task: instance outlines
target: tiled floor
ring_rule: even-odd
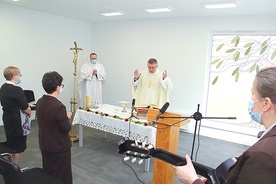
[[[103,132],[94,129],[84,128],[84,146],[80,148],[77,141],[72,144],[72,164],[74,184],[138,184],[140,183],[131,169],[121,161],[125,157],[118,153],[118,142],[123,138],[118,136],[110,134],[107,134],[107,138],[104,138]],[[200,147],[197,153],[195,148],[194,154],[194,158],[197,158],[197,162],[215,168],[222,162],[228,158],[239,155],[248,147],[246,146],[227,142],[202,136],[199,136],[200,142]],[[27,143],[28,147],[26,151],[20,155],[19,164],[22,167],[41,167],[41,155],[38,147],[37,134],[38,124],[33,120],[31,133],[28,137]],[[151,163],[150,172],[144,172],[144,164],[141,164],[128,162],[142,182],[146,184],[152,183],[152,173],[153,159],[151,159]],[[181,132],[179,142],[179,155],[183,156],[187,153],[191,153],[193,135],[185,132]],[[2,125],[0,128],[0,140],[1,142],[5,141],[5,135]],[[181,183],[175,177],[175,184]]]

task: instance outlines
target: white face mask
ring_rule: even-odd
[[[254,105],[254,103],[260,101],[260,100],[253,101],[252,99],[249,99],[248,104],[248,112],[252,120],[256,121],[257,123],[262,124],[261,122],[261,118],[262,112],[260,113],[253,113],[252,109]]]
[[[63,89],[61,86],[59,94],[60,93],[61,93]]]
[[[17,83],[17,85],[21,83],[22,79],[22,77],[20,77],[15,83],[16,85]]]
[[[92,59],[89,61],[93,64],[96,64],[97,60],[96,62],[96,59]]]

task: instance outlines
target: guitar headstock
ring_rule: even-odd
[[[133,140],[124,140],[126,141],[122,141],[119,145],[119,152],[120,154],[124,154],[128,156],[131,156],[135,158],[146,159],[150,158],[154,153],[154,147],[150,144],[144,142]],[[133,162],[137,159],[132,159],[134,160]]]

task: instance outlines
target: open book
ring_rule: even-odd
[[[137,111],[137,116],[138,118],[142,118],[142,119],[147,117],[148,109],[156,109],[160,110],[161,109],[157,106],[153,104],[149,104],[151,105],[136,105],[135,108],[136,113]]]

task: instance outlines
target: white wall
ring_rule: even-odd
[[[276,26],[274,22],[276,15],[265,15],[261,16],[214,17],[201,17],[179,18],[156,20],[141,20],[106,23],[99,23],[93,24],[93,48],[97,49],[98,54],[105,65],[108,75],[108,79],[105,86],[104,95],[105,102],[116,104],[121,100],[127,100],[131,101],[131,82],[133,78],[133,71],[137,69],[141,70],[146,68],[146,63],[149,58],[154,57],[159,61],[159,68],[162,70],[167,70],[175,86],[171,96],[169,111],[176,112],[186,115],[192,115],[197,109],[197,104],[201,105],[200,110],[204,116],[207,94],[207,89],[209,64],[212,33],[260,33],[275,32]],[[257,140],[253,135],[243,135],[240,137],[235,133],[225,136],[226,132],[216,129],[202,128],[201,134],[236,142],[240,142],[244,140],[243,144],[251,144]],[[195,125],[191,123],[188,128],[192,133]],[[228,104],[222,104],[217,108],[222,108]],[[234,128],[240,128],[239,126]]]
[[[80,21],[47,14],[29,10],[6,5],[0,3],[0,70],[1,74],[0,81],[1,86],[5,81],[2,72],[7,66],[12,65],[19,67],[23,75],[23,79],[21,85],[22,89],[31,89],[35,91],[36,99],[40,98],[44,93],[41,83],[41,81],[43,74],[49,71],[58,71],[64,78],[65,87],[63,93],[58,97],[67,107],[70,111],[70,101],[73,96],[73,52],[70,48],[74,47],[74,41],[78,42],[78,46],[85,49],[79,53],[79,61],[81,62],[84,58],[88,56],[91,51],[92,27],[90,23]],[[0,112],[2,122],[2,106]]]
[[[38,99],[44,92],[41,86],[41,76],[48,71],[55,70],[61,73],[64,78],[65,89],[60,98],[63,103],[67,104],[68,108],[73,89],[73,52],[68,49],[74,46],[72,42],[77,41],[79,47],[84,49],[79,56],[79,66],[88,59],[90,52],[97,52],[99,62],[104,64],[108,76],[104,86],[103,103],[119,105],[118,101],[125,100],[131,101],[131,84],[133,77],[133,73],[135,69],[141,70],[145,69],[147,60],[152,57],[156,58],[159,62],[159,69],[167,70],[174,84],[174,89],[171,96],[169,111],[189,115],[193,114],[197,109],[197,104],[201,104],[201,111],[204,115],[207,89],[206,85],[208,81],[209,54],[212,33],[223,32],[229,33],[246,32],[270,32],[276,30],[274,22],[276,15],[250,16],[224,17],[199,17],[152,20],[141,20],[91,24],[84,22],[6,5],[1,3],[0,10],[0,50],[1,72],[7,65],[15,65],[21,68],[24,78],[21,86],[25,89],[30,88],[35,90]],[[212,130],[212,135],[221,138],[219,130]],[[4,79],[0,76],[0,84],[4,83]],[[193,132],[193,123],[189,129]]]
[[[105,101],[111,102],[116,104],[119,100],[131,100],[130,92],[130,88],[134,70],[137,69],[141,70],[146,68],[146,62],[151,57],[155,57],[159,62],[159,69],[163,70],[167,70],[174,84],[174,89],[171,96],[171,101],[170,110],[191,113],[195,112],[198,104],[202,104],[206,93],[204,88],[206,77],[207,67],[209,67],[209,53],[211,41],[211,34],[215,32],[251,32],[276,30],[276,25],[273,24],[276,15],[265,15],[263,16],[225,17],[214,17],[180,18],[157,20],[149,20],[129,21],[93,24],[93,45],[104,65],[108,74],[104,94]],[[112,92],[107,90],[108,87]]]

